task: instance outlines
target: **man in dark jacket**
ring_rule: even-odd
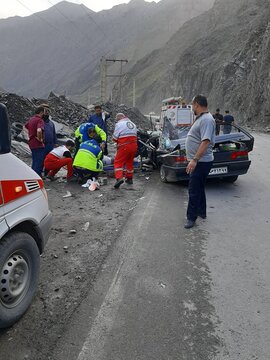
[[[107,112],[102,112],[102,108],[101,105],[96,105],[95,108],[95,114],[89,116],[88,123],[92,123],[96,125],[103,130],[106,134],[107,137],[108,135],[107,125],[107,121],[110,117],[110,114],[106,113]],[[104,156],[108,154],[107,145],[107,141],[104,152]]]
[[[40,105],[45,107],[45,112],[43,116],[44,124],[44,143],[45,147],[44,149],[45,153],[44,156],[46,157],[57,145],[57,138],[55,128],[55,126],[52,120],[51,121],[49,105],[47,104],[42,104]],[[48,172],[45,168],[44,171],[44,175],[46,176]]]
[[[223,120],[223,116],[220,112],[220,111],[219,107],[218,110],[217,108],[215,114],[213,114],[213,118],[215,119],[216,125],[216,135],[217,137],[220,133],[220,125],[222,124]]]
[[[223,133],[226,134],[230,134],[232,129],[232,125],[234,122],[234,117],[230,114],[229,110],[226,110],[225,113],[225,115],[223,119],[224,123],[223,128]]]
[[[57,144],[57,138],[55,128],[55,126],[53,122],[48,114],[44,114],[43,119],[45,124],[44,131],[45,138],[44,142],[45,146],[45,156],[51,152],[55,147]]]

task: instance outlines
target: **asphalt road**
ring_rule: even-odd
[[[255,149],[251,156],[252,166],[248,175],[242,176],[234,185],[215,181],[207,184],[208,210],[208,220],[202,221],[192,230],[184,230],[183,226],[187,199],[186,188],[177,184],[163,185],[154,179],[138,203],[123,231],[112,254],[108,259],[98,280],[81,307],[74,315],[71,325],[52,355],[52,359],[97,360],[196,360],[211,359],[234,360],[270,360],[270,276],[270,244],[269,240],[270,206],[270,163],[268,157],[270,150],[269,135],[257,135]]]
[[[268,157],[270,150],[270,136],[258,134],[255,139],[255,149],[251,155],[252,165],[248,174],[239,178],[235,184],[228,184],[216,181],[209,182],[207,186],[208,210],[208,219],[199,221],[195,229],[187,230],[183,228],[187,198],[187,187],[177,184],[162,184],[153,176],[143,196],[135,202],[133,211],[119,236],[112,251],[105,261],[94,285],[69,319],[57,341],[51,344],[51,351],[46,360],[213,360],[270,360],[270,260],[270,238],[269,234],[270,212],[270,163]],[[32,360],[45,360],[42,356]]]

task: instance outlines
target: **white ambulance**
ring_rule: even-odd
[[[185,100],[181,97],[173,97],[169,98],[162,101],[161,120],[162,129],[164,125],[164,121],[167,120],[171,123],[171,125],[175,127],[180,126],[191,126],[194,120],[194,115],[193,111],[192,106],[191,104],[186,104]]]
[[[48,239],[52,221],[52,216],[49,210],[47,196],[42,179],[28,166],[14,155],[9,152],[11,147],[9,122],[6,107],[0,103],[0,328],[8,327],[15,323],[26,311],[30,305],[37,289],[40,265],[40,256]]]

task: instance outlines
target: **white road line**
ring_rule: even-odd
[[[123,298],[124,288],[122,281],[123,273],[127,273],[129,265],[130,267],[133,262],[128,260],[128,255],[131,251],[139,231],[142,227],[142,225],[147,226],[151,220],[155,209],[155,205],[153,202],[153,196],[156,192],[152,192],[148,200],[147,204],[143,204],[144,200],[140,206],[142,210],[138,215],[139,220],[136,224],[136,229],[129,229],[125,236],[127,238],[132,238],[131,245],[122,260],[113,279],[109,289],[96,317],[93,323],[86,339],[77,359],[78,360],[103,360],[104,353],[107,335],[111,331],[121,303]],[[125,270],[123,268],[125,264]]]
[[[79,360],[101,360],[104,352],[104,348],[106,339],[106,334],[110,332],[113,326],[114,320],[116,316],[123,297],[123,289],[121,285],[121,277],[117,280],[118,272],[115,276],[103,303],[100,309],[88,336],[77,359]]]

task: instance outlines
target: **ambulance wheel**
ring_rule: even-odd
[[[29,307],[34,297],[38,284],[38,280],[40,265],[40,255],[39,250],[35,241],[29,234],[20,232],[13,232],[3,237],[0,241],[0,328],[5,328],[10,326],[19,320]]]
[[[161,165],[160,170],[160,178],[161,182],[165,183],[169,183],[168,182],[165,170],[163,165]]]

